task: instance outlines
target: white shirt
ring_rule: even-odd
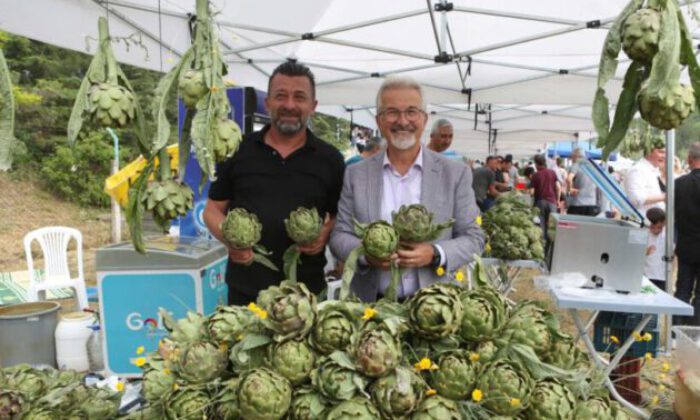
[[[644,274],[647,278],[657,280],[665,280],[665,264],[663,259],[665,248],[665,227],[659,235],[653,235],[650,231],[648,238],[647,249],[650,245],[656,247],[651,254],[647,255],[645,261]]]
[[[627,173],[624,180],[624,190],[631,202],[640,212],[644,216],[647,210],[653,207],[665,208],[665,202],[663,201],[652,204],[644,204],[645,199],[653,195],[657,195],[662,193],[658,179],[660,174],[659,169],[645,158],[642,158],[631,167]]]

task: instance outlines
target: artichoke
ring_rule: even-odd
[[[573,419],[578,420],[591,419],[610,420],[614,420],[614,414],[610,406],[610,402],[607,398],[597,397],[593,397],[586,400],[580,401],[577,402],[576,407],[573,413]]]
[[[427,287],[419,289],[408,302],[410,326],[415,334],[427,339],[437,339],[452,335],[460,326],[463,314],[463,307],[457,290],[441,283],[435,283]]]
[[[463,417],[457,404],[451,400],[438,395],[434,395],[424,399],[412,415],[411,420],[462,420]]]
[[[187,108],[196,108],[197,102],[205,96],[208,91],[204,78],[204,75],[202,71],[192,70],[188,70],[180,73],[178,83],[179,94]]]
[[[659,38],[662,21],[661,13],[653,9],[645,8],[637,11],[628,17],[624,22],[622,30],[622,46],[624,51],[630,59],[645,63],[650,63],[657,52],[659,47]]]
[[[360,332],[354,344],[354,356],[358,370],[366,376],[375,378],[384,376],[392,371],[398,366],[401,361],[401,344],[399,339],[398,332],[387,323],[383,323],[374,328],[368,328]]]
[[[170,227],[170,221],[179,216],[185,216],[189,210],[193,209],[193,192],[188,185],[181,183],[177,181],[168,179],[163,181],[154,181],[149,183],[144,195],[140,198],[146,210],[152,212],[154,220],[166,233]]]
[[[260,292],[256,303],[267,312],[267,316],[262,320],[264,326],[275,333],[274,338],[277,342],[295,338],[299,339],[306,336],[315,322],[317,309],[315,295],[311,293],[303,283],[293,283],[289,281],[282,281],[279,286],[272,286]]]
[[[515,415],[528,406],[530,395],[534,386],[534,382],[527,371],[508,361],[502,360],[497,360],[486,365],[477,381],[476,387],[481,390],[484,396],[482,403],[486,408],[497,414],[504,415]],[[520,401],[519,405],[512,404],[512,399],[516,399]]]
[[[557,318],[551,313],[542,308],[538,302],[532,301],[520,301],[512,311],[512,316],[507,322],[504,330],[498,340],[501,346],[513,344],[522,344],[531,347],[541,359],[546,358],[555,340],[568,338],[559,332],[560,328]]]
[[[561,383],[553,379],[546,379],[548,380],[539,381],[535,386],[530,399],[530,404],[525,413],[528,418],[539,419],[563,420],[572,418],[576,403],[575,395],[565,386]]]
[[[102,420],[115,418],[118,416],[121,399],[121,394],[104,388],[88,388],[88,397],[80,404],[79,411],[83,415],[79,418],[87,420]]]
[[[232,364],[232,370],[239,374],[251,369],[255,369],[264,365],[266,356],[268,352],[268,347],[271,341],[270,337],[257,334],[248,334],[239,342],[234,345],[230,352],[229,359]]]
[[[241,417],[247,420],[277,420],[283,418],[287,413],[290,407],[292,394],[292,388],[289,381],[274,371],[264,368],[258,368],[247,372],[241,376],[238,391],[238,401]]]
[[[442,353],[463,349],[463,344],[456,335],[446,337],[436,340],[431,340],[422,338],[412,334],[406,344],[411,350],[404,351],[407,361],[414,364],[424,358],[430,358],[434,355],[438,355]]]
[[[163,325],[166,330],[170,332],[170,339],[176,344],[171,347],[177,347],[178,345],[191,344],[206,339],[206,323],[207,319],[202,315],[195,312],[189,311],[186,317],[175,321],[167,310],[160,308],[159,313],[163,320]],[[169,353],[173,350],[169,350],[164,349],[164,352]],[[165,359],[167,359],[166,355],[160,354]],[[170,346],[167,342],[163,346]],[[161,349],[159,347],[159,354]]]
[[[380,420],[380,414],[368,398],[356,397],[340,403],[328,411],[326,418],[336,420]]]
[[[190,383],[197,384],[204,384],[219,377],[224,371],[226,367],[226,346],[217,346],[207,342],[199,342],[188,345],[180,351],[179,357],[175,365],[179,377]]]
[[[236,122],[227,118],[222,118],[217,120],[214,132],[214,157],[217,162],[222,162],[234,155],[237,151],[242,140],[242,134],[240,128]]]
[[[544,356],[543,361],[565,370],[584,368],[584,369],[588,367],[588,357],[575,343],[571,336],[565,336],[565,338],[559,339],[555,339],[546,355]]]
[[[387,260],[397,251],[399,238],[397,232],[391,224],[381,220],[369,224],[364,230],[362,236],[362,244],[367,255],[380,260]]]
[[[544,258],[544,251],[541,228],[532,221],[538,213],[537,209],[527,206],[519,197],[517,193],[500,194],[494,206],[484,214],[482,226],[491,249],[487,254],[492,257],[507,260],[535,259],[540,260]]]
[[[236,420],[242,417],[241,416],[238,401],[238,394],[239,378],[231,378],[223,383],[221,388],[216,398],[215,413],[215,418],[222,420]]]
[[[164,398],[166,394],[172,390],[175,383],[175,376],[165,368],[162,361],[151,360],[144,366],[144,370],[142,384],[143,393],[147,401],[151,403],[154,403]]]
[[[423,380],[413,370],[399,365],[394,372],[375,381],[370,388],[372,399],[384,418],[391,419],[397,419],[404,418],[412,413],[418,406],[423,398],[426,386]]]
[[[324,419],[329,406],[327,401],[318,393],[312,389],[306,388],[300,388],[295,390],[291,405],[289,412],[289,420],[307,420]]]
[[[642,118],[655,127],[660,129],[667,130],[678,128],[694,109],[695,105],[694,93],[692,87],[681,84],[678,84],[667,89],[652,90],[647,86],[642,88],[639,94],[639,108]]]
[[[481,289],[476,289],[465,292],[461,297],[463,312],[460,329],[460,334],[463,339],[470,342],[477,342],[492,338],[498,333],[505,323],[507,315],[507,310],[506,303],[502,295],[490,289],[483,288]]]
[[[392,224],[399,236],[400,240],[414,242],[429,242],[438,239],[446,229],[450,228],[454,224],[455,220],[451,219],[444,223],[437,225],[433,224],[433,220],[434,214],[428,211],[424,205],[420,204],[413,204],[408,206],[402,205],[398,212],[392,212]]]
[[[313,387],[318,390],[320,394],[332,401],[338,401],[350,399],[359,393],[365,394],[365,388],[367,384],[367,379],[356,371],[352,362],[346,353],[339,352],[335,352],[330,355],[323,358],[319,361],[317,368],[312,371],[311,379]]]
[[[23,413],[21,418],[29,420],[54,420],[60,418],[59,414],[45,407],[34,407]]]
[[[308,209],[300,207],[290,213],[288,218],[284,220],[285,228],[288,236],[297,244],[307,244],[315,241],[319,236],[323,225],[323,221],[320,217],[316,208]]]
[[[475,350],[479,357],[479,361],[483,363],[487,363],[495,359],[499,351],[498,347],[494,341],[490,340],[486,340],[478,344]]]
[[[94,121],[104,127],[108,127],[119,128],[124,127],[134,119],[136,108],[136,104],[134,96],[129,90],[122,86],[109,83],[98,83],[92,85],[89,90],[88,96],[89,104],[89,111]]]
[[[10,391],[0,391],[0,419],[6,420],[10,420],[18,418],[23,408],[23,400],[20,394],[16,392]]]
[[[45,394],[49,389],[51,385],[51,379],[46,372],[32,367],[26,364],[19,364],[6,369],[5,373],[8,374],[7,383],[7,389],[18,392],[28,401],[33,401]]]
[[[316,356],[306,341],[289,340],[269,347],[270,353],[268,359],[269,366],[290,381],[292,385],[297,386],[307,382],[310,378],[310,374],[315,365],[316,360]]]
[[[165,402],[164,407],[165,417],[170,420],[199,420],[208,418],[209,408],[211,404],[210,398],[205,392],[194,389],[182,388],[173,392]]]
[[[313,326],[309,335],[309,339],[310,343],[319,354],[327,355],[337,350],[343,351],[347,350],[357,329],[356,318],[352,312],[344,302],[332,301],[326,301],[319,304],[318,311],[317,320]]]
[[[218,306],[215,311],[209,318],[207,322],[207,327],[211,340],[217,343],[225,343],[230,347],[242,338],[240,337],[254,320],[252,312],[246,308],[241,306]]]
[[[436,390],[438,394],[453,400],[463,400],[468,399],[471,394],[479,372],[478,367],[471,361],[469,352],[463,351],[453,351],[451,352],[443,353],[438,360],[438,370],[431,372],[430,385]]]
[[[242,208],[236,208],[229,211],[221,227],[222,233],[226,241],[235,248],[244,249],[251,248],[259,242],[261,238],[262,226],[256,215]]]

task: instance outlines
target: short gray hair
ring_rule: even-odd
[[[574,157],[584,157],[584,153],[582,148],[578,147],[576,147],[572,152],[571,156]]]
[[[364,148],[364,152],[371,152],[381,147],[382,145],[382,138],[380,137],[372,137],[366,141]]]
[[[452,123],[448,120],[443,118],[440,118],[435,121],[432,126],[430,134],[431,136],[439,133],[439,129],[444,126],[449,126],[450,128],[454,128],[453,127]]]
[[[700,142],[695,142],[690,145],[688,153],[688,158],[694,160],[700,160]]]
[[[380,87],[376,97],[376,103],[377,113],[381,112],[381,96],[385,91],[395,89],[412,89],[417,91],[421,98],[421,102],[420,109],[425,110],[423,91],[421,86],[413,78],[406,76],[389,76],[384,81]]]

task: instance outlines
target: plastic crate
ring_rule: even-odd
[[[617,368],[611,373],[610,378],[618,392],[622,397],[631,403],[637,405],[641,404],[642,400],[640,371],[642,363],[640,359],[636,357],[626,357],[622,358]]]
[[[611,312],[601,312],[596,320],[594,327],[594,346],[597,351],[602,352],[615,352],[633,332],[635,327],[641,319],[642,314],[631,314]],[[658,328],[656,326],[658,322],[657,317],[653,317],[642,331],[642,334],[649,332],[653,338],[649,341],[635,341],[625,355],[627,357],[643,357],[649,352],[654,358],[658,352],[659,336]],[[611,336],[615,336],[620,340],[620,345],[613,343],[610,339]]]

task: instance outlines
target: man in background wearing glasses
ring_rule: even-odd
[[[370,302],[382,297],[390,281],[390,260],[396,260],[404,272],[398,292],[398,297],[404,300],[420,288],[438,281],[450,281],[455,270],[465,265],[482,252],[484,241],[482,232],[476,221],[479,214],[472,188],[472,174],[468,166],[445,157],[422,146],[420,140],[427,122],[421,86],[410,78],[392,77],[385,80],[378,92],[376,122],[387,144],[385,151],[347,168],[338,208],[337,222],[331,235],[330,248],[340,260],[345,260],[353,249],[360,245],[360,239],[353,232],[353,219],[364,224],[382,219],[391,222],[391,213],[397,211],[400,206],[421,203],[434,213],[434,223],[441,223],[451,218],[455,219],[455,225],[432,243],[401,243],[400,250],[388,260],[379,260],[369,257],[361,258],[352,286],[352,291],[363,301]]]

